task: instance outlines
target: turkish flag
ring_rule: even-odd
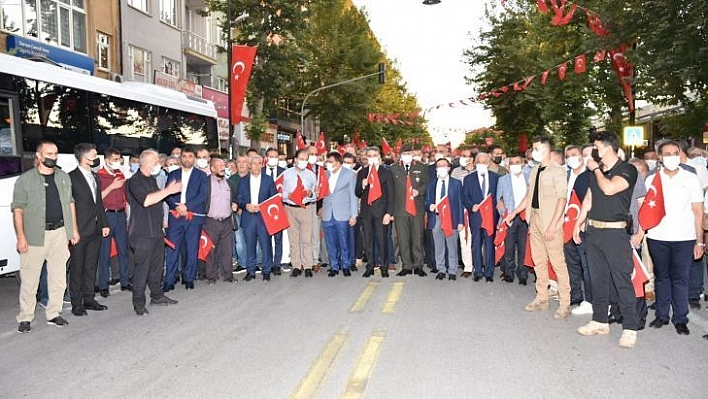
[[[381,142],[382,150],[383,154],[387,156],[392,154],[392,149],[388,143],[387,142],[385,138],[382,138],[382,144]]]
[[[479,205],[479,210],[482,222],[481,226],[487,233],[491,237],[494,233],[494,223],[493,212],[494,212],[492,199],[491,195],[487,195],[483,201]]]
[[[525,209],[523,210],[519,213],[519,216],[522,221],[526,221],[526,214]]]
[[[402,145],[402,140],[399,138],[396,142],[394,148],[394,152],[395,154],[399,154],[403,144]]]
[[[294,191],[289,194],[289,199],[299,206],[304,207],[304,199],[307,197],[305,188],[304,188],[301,177],[298,175],[297,179],[297,183]]]
[[[546,3],[546,0],[537,0],[537,5],[540,13],[545,14],[549,12],[549,9]]]
[[[503,221],[497,226],[496,235],[494,241],[494,245],[497,246],[504,242],[508,232],[509,226]],[[501,219],[505,219],[507,215],[506,211],[504,215]]]
[[[550,70],[547,70],[543,72],[541,76],[541,84],[544,85],[546,84],[548,77],[550,73]]]
[[[198,251],[198,259],[206,262],[208,257],[211,250],[215,248],[215,246],[209,237],[203,229],[200,237],[200,245]]]
[[[373,202],[379,199],[382,195],[382,189],[378,174],[377,168],[370,164],[369,168],[368,181],[369,189],[368,193],[367,200],[368,205],[372,205]]]
[[[585,54],[581,54],[583,55],[576,56],[574,62],[574,72],[577,74],[585,73],[586,71],[586,58]]]
[[[277,194],[259,204],[260,213],[262,217],[267,230],[270,235],[273,235],[289,227],[290,225],[282,200],[281,194]]]
[[[646,267],[640,258],[636,250],[632,247],[633,258],[633,262],[632,283],[634,287],[635,293],[636,298],[642,298],[645,296],[644,285],[649,279],[650,274],[646,268]]]
[[[368,145],[366,141],[364,140],[362,140],[358,143],[359,149],[363,149],[367,147]]]
[[[647,194],[638,212],[638,220],[641,227],[646,231],[658,225],[666,214],[663,192],[663,186],[661,176],[661,171],[659,171],[653,175],[652,184],[647,187]]]
[[[497,245],[494,246],[495,256],[495,265],[500,263],[500,262],[503,258],[505,254],[505,241],[501,241],[501,243]]]
[[[412,184],[410,176],[406,176],[406,193],[405,208],[406,212],[415,217],[417,215],[417,211],[413,193]]]
[[[565,79],[567,70],[567,63],[562,63],[558,68],[558,76],[561,81]]]
[[[115,238],[111,238],[111,244],[109,258],[112,258],[118,255],[117,245],[116,242]]]
[[[282,194],[284,185],[284,172],[277,176],[274,181],[277,191]]]
[[[323,168],[320,168],[320,171],[318,175],[317,188],[318,195],[317,197],[319,201],[330,194],[329,181],[327,176]]]
[[[171,241],[165,237],[164,240],[165,245],[166,245],[173,250],[177,249],[176,248],[175,244]]]
[[[316,144],[317,154],[320,155],[327,153],[327,149],[325,137],[323,132],[320,132],[320,134],[318,140]]]
[[[447,195],[442,199],[440,200],[436,206],[436,208],[438,211],[438,216],[440,219],[440,225],[446,237],[452,236],[454,230],[451,211],[449,198]]]
[[[307,148],[307,145],[304,138],[300,132],[297,133],[296,141],[296,145],[298,150],[304,149]]]
[[[337,150],[341,155],[344,155],[346,152],[346,147],[342,145],[338,145]]]
[[[594,62],[598,63],[602,61],[606,58],[606,51],[604,50],[599,50],[595,55],[593,59]]]
[[[531,252],[531,242],[530,233],[527,237],[526,243],[526,247],[524,261],[524,266],[533,267],[535,267],[535,262],[534,264]]]
[[[257,46],[232,45],[232,60],[230,78],[231,102],[231,123],[234,124],[240,123],[241,119],[241,115],[247,87],[249,82],[253,63],[257,50]]]
[[[576,222],[579,216],[581,207],[581,203],[577,195],[575,190],[572,190],[571,195],[570,201],[568,205],[564,219],[563,229],[564,231],[564,243],[566,243],[572,239],[573,231]]]

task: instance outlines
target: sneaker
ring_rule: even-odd
[[[162,306],[174,305],[178,303],[178,301],[170,298],[164,295],[162,296],[157,298],[151,299],[150,304],[153,305],[164,305]]]
[[[625,348],[634,348],[636,341],[637,332],[632,330],[623,330],[622,336],[621,337],[619,341],[619,346]]]
[[[54,325],[61,328],[69,324],[68,321],[67,321],[60,316],[59,316],[47,321],[47,324],[52,325]]]
[[[71,303],[71,299],[69,295],[65,295],[63,298],[63,303],[69,304]]]
[[[27,333],[31,331],[30,322],[28,321],[23,321],[25,322],[20,322],[18,327],[17,332],[21,334],[23,333]]]
[[[586,336],[595,335],[607,335],[610,331],[608,323],[600,323],[593,320],[585,325],[578,328],[577,331],[579,333]]]
[[[282,265],[281,263],[281,271],[284,272],[288,272],[292,271],[292,267],[291,264],[287,264],[283,263]]]
[[[146,309],[144,305],[139,306],[135,305],[137,306],[134,306],[134,310],[137,316],[147,316],[149,313],[147,309]]]
[[[550,306],[548,301],[541,301],[537,299],[534,299],[533,301],[525,306],[524,310],[529,312],[540,311],[545,311],[549,310]]]
[[[561,305],[554,314],[553,317],[556,320],[566,320],[569,316],[571,312],[569,306],[565,306]]]
[[[592,314],[593,312],[592,304],[586,301],[582,301],[580,304],[572,309],[571,312],[574,315],[583,315]]]

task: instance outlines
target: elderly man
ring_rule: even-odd
[[[206,217],[203,228],[216,247],[210,252],[206,264],[206,276],[210,285],[214,284],[220,274],[222,280],[230,283],[234,281],[232,271],[233,232],[237,227],[231,214],[237,210],[236,190],[231,180],[225,178],[225,163],[223,159],[215,157],[211,159],[211,174],[207,191]]]
[[[313,241],[312,237],[313,221],[312,208],[316,206],[316,197],[315,192],[317,183],[315,174],[308,167],[308,149],[300,149],[297,153],[293,167],[285,170],[283,180],[283,201],[290,224],[288,231],[288,236],[290,244],[290,255],[293,268],[290,277],[298,277],[304,268],[305,278],[313,277],[312,269],[318,262],[312,249]],[[294,201],[295,195],[305,192],[301,203]]]

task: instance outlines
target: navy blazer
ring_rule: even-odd
[[[250,188],[251,173],[245,177],[239,179],[239,184],[237,198],[237,202],[240,209],[242,209],[241,220],[241,225],[243,228],[247,228],[254,223],[263,222],[262,216],[258,213],[252,213],[246,210],[246,205],[251,203],[251,192]],[[277,192],[274,181],[271,177],[261,173],[261,178],[258,199],[259,204],[277,194]]]
[[[449,177],[448,181],[449,185],[446,189],[450,204],[451,210],[453,229],[456,230],[458,225],[463,224],[463,212],[464,210],[462,200],[463,185],[459,180]],[[428,229],[432,229],[435,225],[438,216],[435,212],[430,212],[430,205],[437,204],[436,191],[436,187],[438,180],[437,176],[434,179],[430,180],[427,187],[425,208],[428,213]]]
[[[274,180],[283,173],[286,169],[279,166],[276,166],[275,169],[275,176],[272,177],[273,179]],[[262,166],[261,172],[262,174],[267,175],[267,169],[271,169],[269,168],[271,167],[265,166],[263,168]]]
[[[469,209],[470,221],[470,228],[477,228],[481,227],[481,216],[479,212],[472,212],[473,205],[481,204],[485,197],[482,192],[480,185],[477,170],[465,177],[463,184],[463,189],[462,200],[465,208]],[[492,196],[494,223],[496,227],[499,217],[498,212],[496,212],[497,200],[497,190],[499,175],[491,171],[487,171],[488,181],[488,194]]]
[[[194,167],[191,172],[187,186],[186,201],[185,205],[189,211],[199,214],[204,214],[206,208],[208,184],[210,184],[207,174]],[[177,204],[181,202],[181,193],[178,193],[167,196],[165,200],[171,210],[176,208]],[[182,177],[182,169],[180,168],[168,174],[167,180],[167,184],[173,181],[181,181]]]
[[[578,197],[581,202],[581,204],[588,190],[589,184],[589,178],[590,174],[587,169],[577,176],[573,186],[573,190],[575,190]],[[568,181],[572,172],[569,170],[566,174],[566,181]]]

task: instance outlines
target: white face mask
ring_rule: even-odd
[[[421,162],[422,160],[422,156],[415,155],[411,158],[414,160],[418,162]]]
[[[343,165],[342,163],[342,167],[346,168],[347,169],[352,170],[354,166],[353,164],[344,163]]]
[[[204,169],[208,167],[209,165],[209,161],[205,159],[199,158],[201,159],[197,159],[196,164],[199,169]]]
[[[646,161],[649,171],[656,169],[657,165],[657,161],[655,160],[646,160],[645,163]]]
[[[467,157],[461,157],[460,156],[459,161],[460,166],[465,167],[469,164],[469,158]]]
[[[545,149],[541,149],[537,150],[534,149],[532,152],[532,157],[534,161],[538,163],[542,162],[545,156]]]
[[[680,156],[665,156],[662,158],[662,162],[664,166],[664,167],[670,171],[674,171],[679,167],[680,161]]]
[[[136,173],[139,168],[139,164],[137,163],[131,163],[130,165],[130,169],[131,173]]]
[[[405,155],[401,155],[401,161],[404,163],[402,164],[410,165],[413,160],[413,156],[410,154],[403,154]]]
[[[316,164],[321,167],[324,166],[324,162],[320,161],[317,161]]]
[[[373,165],[375,166],[379,165],[379,164],[380,161],[378,157],[374,157],[370,158],[367,158],[368,162],[369,165]]]
[[[581,161],[579,156],[571,156],[566,159],[566,162],[567,166],[574,170],[574,169],[578,168],[581,164]]]
[[[161,166],[158,163],[151,171],[151,175],[155,176],[159,175],[162,170]]]
[[[227,168],[226,168],[224,172],[224,176],[227,178],[230,178],[232,174],[231,169]]]
[[[299,169],[303,170],[307,167],[308,163],[308,161],[306,160],[297,160],[297,162],[296,164]]]
[[[274,167],[278,166],[278,162],[279,162],[278,158],[274,158],[271,157],[267,158],[267,165],[270,167]]]
[[[117,171],[122,169],[122,165],[118,162],[113,162],[109,164],[110,169],[114,170],[112,171]]]
[[[439,178],[443,179],[447,177],[449,173],[449,169],[446,167],[439,167],[436,169],[438,178]]]
[[[315,155],[309,155],[308,158],[308,163],[311,164],[316,164],[317,162],[317,156]]]
[[[333,172],[335,168],[334,169],[334,164],[328,162],[326,165],[326,169],[330,172]]]
[[[282,168],[285,169],[287,168],[287,161],[283,160],[279,160],[277,165]]]
[[[689,163],[696,168],[706,168],[706,158],[700,156],[689,160]]]
[[[522,165],[518,164],[514,164],[509,166],[509,169],[512,174],[517,175],[521,173],[522,171]]]
[[[476,167],[477,172],[480,174],[486,174],[488,170],[488,166],[485,164],[478,164]]]
[[[168,174],[174,171],[179,169],[180,168],[179,165],[171,165],[167,167]]]

